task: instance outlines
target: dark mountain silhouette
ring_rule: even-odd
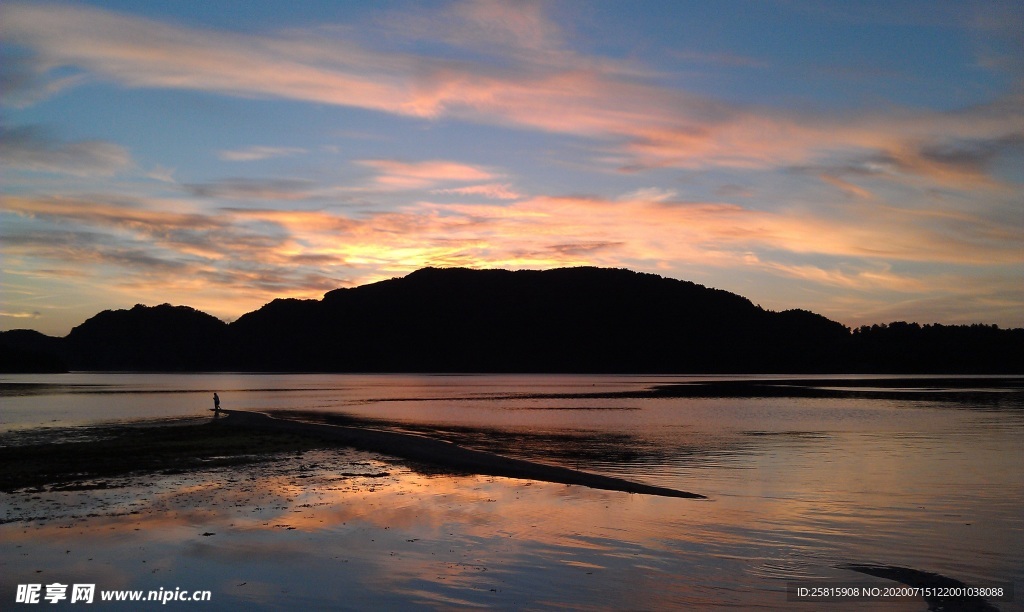
[[[64,339],[47,336],[36,331],[23,329],[0,332],[0,372],[13,373],[44,373],[63,372],[69,369],[64,355]]]
[[[625,372],[728,371],[821,367],[825,348],[850,336],[846,327],[809,313],[769,313],[739,296],[690,283],[624,270],[585,268],[531,271],[427,269],[397,279],[327,293],[322,301],[279,300],[242,317],[230,327],[247,359],[246,370],[268,364],[274,369],[357,371]]]
[[[1024,372],[1024,330],[1001,330],[992,326],[949,326],[896,323],[853,330],[806,310],[768,311],[735,294],[687,282],[619,269],[578,268],[537,271],[474,270],[426,268],[404,277],[327,293],[322,300],[277,299],[229,324],[194,309],[166,305],[100,313],[74,329],[66,338],[53,338],[22,330],[0,333],[0,364],[21,363],[20,354],[81,370],[199,370],[384,372],[390,371],[469,372],[946,372]]]
[[[227,335],[228,325],[217,318],[189,307],[164,304],[156,307],[137,305],[130,310],[103,311],[72,330],[66,338],[65,356],[75,369],[105,370],[161,370],[172,371],[215,370],[228,363],[221,351]]]

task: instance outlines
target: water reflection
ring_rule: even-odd
[[[283,592],[299,592],[310,602],[348,601],[348,592],[373,597],[374,605],[421,603],[447,605],[575,602],[580,605],[603,606],[610,601],[628,602],[625,587],[654,568],[664,573],[674,567],[677,547],[664,545],[674,535],[643,515],[677,516],[682,508],[636,503],[637,496],[502,479],[425,476],[372,459],[348,459],[343,465],[324,453],[309,453],[263,470],[253,470],[226,481],[217,473],[193,473],[89,496],[48,493],[35,500],[18,500],[18,509],[48,504],[42,497],[63,496],[63,508],[75,508],[73,513],[29,524],[9,523],[0,527],[7,572],[1,587],[33,580],[55,580],[96,581],[103,588],[148,588],[189,579],[188,588],[214,588],[220,602],[275,607],[290,601]],[[370,476],[341,476],[361,467],[373,469]],[[621,526],[638,521],[637,528],[623,531]],[[343,567],[345,572],[333,576],[330,569]],[[320,585],[320,592],[311,592],[310,584]]]
[[[219,608],[294,606],[296,600],[315,607],[343,603],[359,607],[486,605],[502,607],[663,608],[722,605],[783,607],[782,578],[828,576],[830,564],[840,556],[789,536],[756,527],[743,505],[724,499],[710,511],[706,504],[503,479],[425,476],[399,469],[382,479],[344,479],[336,475],[353,467],[330,462],[328,457],[310,453],[259,473],[255,470],[232,482],[222,483],[217,473],[196,474],[129,489],[122,495],[144,501],[130,514],[110,514],[29,526],[8,524],[2,527],[4,555],[30,545],[31,552],[9,564],[2,586],[36,579],[33,568],[41,568],[46,580],[67,577],[111,588],[157,588],[171,584],[212,589]],[[297,463],[321,465],[308,479],[296,480]],[[374,458],[374,470],[387,466]]]
[[[786,608],[785,581],[797,579],[864,581],[841,567],[845,563],[896,565],[945,574],[974,585],[1016,581],[1019,593],[1024,579],[1024,468],[1024,416],[1019,393],[1002,389],[980,403],[958,391],[954,401],[901,391],[898,396],[762,397],[639,397],[660,379],[541,378],[532,389],[521,379],[461,377],[455,387],[446,377],[369,378],[366,387],[351,377],[285,377],[228,386],[232,378],[146,381],[146,385],[190,388],[205,412],[208,388],[238,390],[221,394],[233,408],[282,409],[293,417],[390,427],[442,437],[464,445],[704,493],[710,501],[667,499],[516,480],[420,473],[379,456],[340,451],[310,451],[262,466],[117,481],[109,490],[18,493],[0,503],[0,587],[5,598],[18,583],[52,580],[97,582],[99,588],[181,586],[212,589],[218,608],[429,606],[699,608],[723,606]],[[192,394],[86,394],[77,396],[123,403],[135,417],[155,398],[192,398]],[[922,601],[907,601],[892,608],[923,609]],[[11,398],[36,403],[61,394]]]

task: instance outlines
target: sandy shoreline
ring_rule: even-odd
[[[541,481],[623,492],[681,498],[704,499],[700,494],[664,487],[653,486],[622,479],[528,461],[461,447],[452,443],[412,434],[363,428],[280,419],[261,413],[234,410],[224,411],[227,417],[217,421],[223,425],[256,430],[285,432],[322,438],[361,450],[371,451],[461,472]]]

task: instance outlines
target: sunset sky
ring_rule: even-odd
[[[276,297],[319,298],[328,290],[404,275],[423,266],[530,269],[586,265],[631,268],[733,291],[769,309],[808,308],[850,326],[899,320],[1024,327],[1024,3],[867,1],[466,2],[96,1],[69,4],[5,1],[0,6],[0,329],[29,328],[60,336],[100,310],[166,302],[189,305],[230,321]]]

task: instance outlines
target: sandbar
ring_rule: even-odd
[[[325,439],[361,450],[370,451],[466,473],[533,480],[622,492],[680,498],[706,499],[705,495],[664,487],[654,486],[619,478],[595,474],[578,470],[507,457],[493,453],[465,448],[449,442],[418,435],[369,428],[317,423],[277,418],[258,412],[231,410],[225,412],[226,418],[216,420],[224,425],[241,428],[293,433]]]

